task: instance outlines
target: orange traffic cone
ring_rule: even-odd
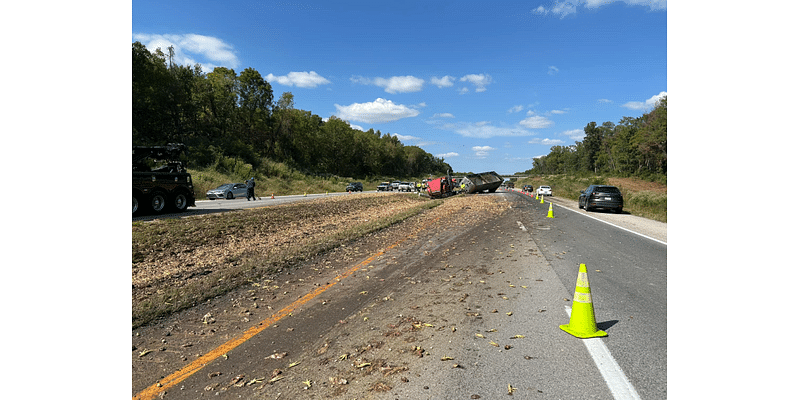
[[[580,264],[569,324],[565,325],[559,325],[561,329],[579,338],[586,338],[603,337],[608,336],[606,332],[597,329],[587,271],[585,264]]]
[[[274,196],[274,192],[273,194],[272,192],[271,199],[272,199],[276,198]]]

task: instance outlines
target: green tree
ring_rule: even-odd
[[[259,72],[252,68],[246,68],[238,77],[239,84],[238,89],[239,108],[242,121],[242,128],[246,136],[245,138],[247,143],[263,146],[267,139],[267,133],[269,129],[269,122],[272,115],[273,101],[273,94],[271,86],[269,82],[265,81]]]

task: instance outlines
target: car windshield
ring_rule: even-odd
[[[223,190],[228,188],[233,185],[231,184],[225,184],[216,188],[215,190]]]

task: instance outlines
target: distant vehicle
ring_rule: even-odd
[[[224,184],[214,189],[209,190],[206,194],[209,200],[222,199],[233,199],[237,197],[247,197],[247,188],[246,184],[242,183],[227,183],[229,184]]]
[[[391,190],[399,190],[399,186],[401,182],[399,181],[393,181],[391,184]]]
[[[605,185],[591,185],[586,189],[581,191],[578,202],[578,207],[584,209],[588,212],[592,209],[608,209],[613,210],[617,213],[621,213],[623,209],[623,196],[617,187]]]
[[[539,186],[536,191],[537,195],[548,196],[552,196],[552,191],[550,187],[548,186]]]
[[[524,185],[522,190],[525,192],[533,192],[533,189],[532,185]]]
[[[509,188],[513,189],[515,186],[514,182],[513,182],[508,181],[504,183],[507,188]]]
[[[391,190],[391,184],[388,182],[382,182],[377,186],[377,190],[375,191],[387,191]]]
[[[448,176],[444,176],[442,177],[430,180],[427,183],[426,190],[430,198],[442,198],[447,197],[454,194],[454,185],[451,178]]]
[[[410,183],[408,182],[400,182],[400,183],[398,186],[398,190],[401,191],[410,192],[412,191],[412,187]]]
[[[348,192],[353,192],[357,191],[359,192],[363,192],[363,186],[361,182],[352,182],[347,185],[346,190]]]

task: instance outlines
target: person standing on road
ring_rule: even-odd
[[[248,180],[246,184],[247,186],[247,200],[250,201],[251,196],[255,202],[256,198],[256,195],[255,197],[254,190],[255,184],[254,177],[252,177]]]

